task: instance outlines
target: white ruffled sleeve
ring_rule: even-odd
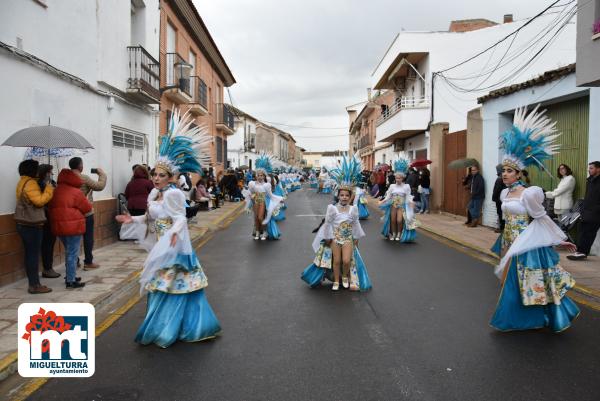
[[[504,270],[512,256],[519,255],[538,248],[558,245],[567,238],[566,236],[553,221],[549,218],[542,204],[544,197],[544,191],[539,187],[536,186],[527,188],[523,191],[522,198],[523,203],[528,213],[534,219],[524,231],[520,233],[498,265],[495,270],[496,275],[501,279],[504,275]]]
[[[283,198],[279,196],[272,193],[272,188],[270,183],[265,183],[265,189],[266,195],[269,199],[269,203],[268,207],[266,211],[267,212],[264,220],[263,220],[262,224],[268,224],[271,218],[273,213],[283,200]]]
[[[182,239],[185,234],[188,234],[187,220],[186,215],[186,199],[184,193],[180,190],[176,189],[172,189],[164,192],[163,207],[166,212],[173,221],[172,226],[165,234],[169,234],[170,237],[173,234],[177,234],[180,240]]]
[[[352,206],[351,208],[351,212],[353,235],[353,239],[357,240],[364,237],[366,235],[362,228],[361,224],[360,224],[358,208],[357,206]]]
[[[334,231],[333,227],[337,213],[335,206],[330,204],[328,206],[324,221],[322,225],[318,231],[313,241],[312,245],[314,252],[318,251],[322,240],[328,240],[334,238]]]
[[[248,189],[244,189],[242,190],[242,194],[244,197],[246,205],[246,209],[251,209],[252,205],[252,195],[255,190],[255,181],[250,181],[248,184]]]

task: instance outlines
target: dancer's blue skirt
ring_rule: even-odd
[[[207,300],[203,289],[194,292],[183,294],[172,294],[158,291],[149,293],[147,300],[147,314],[134,340],[143,345],[154,343],[163,348],[167,348],[176,341],[194,342],[212,338],[221,330],[220,324]]]
[[[359,219],[363,220],[368,218],[370,215],[367,205],[360,202],[358,202],[358,205]]]
[[[384,237],[388,237],[390,234],[390,228],[391,212],[392,204],[383,205],[379,208],[384,211],[384,223],[382,227],[381,233]],[[406,220],[404,220],[404,227],[402,231],[400,242],[409,243],[415,241],[417,236],[416,233],[416,229],[408,229],[406,225]]]
[[[359,288],[361,292],[370,290],[373,287],[369,278],[367,269],[361,256],[359,250],[355,247],[353,252],[359,284]],[[318,267],[313,263],[304,270],[301,275],[301,279],[307,283],[312,288],[320,285],[326,274],[326,269]]]
[[[278,228],[276,220],[272,217],[271,218],[267,224],[266,227],[268,238],[274,240],[279,239],[279,238],[281,234]],[[266,208],[268,208],[270,204],[271,200],[267,197],[265,201],[266,201]]]
[[[494,328],[503,331],[535,329],[547,327],[556,332],[562,331],[568,328],[580,312],[576,304],[566,295],[562,297],[560,305],[552,303],[545,305],[523,305],[517,272],[517,258],[513,257],[493,316],[490,323]],[[543,269],[554,266],[558,263],[559,258],[555,251],[549,247],[536,249],[519,256],[520,260],[528,266],[536,266]]]

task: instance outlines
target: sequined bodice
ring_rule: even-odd
[[[504,198],[502,205],[502,209],[505,221],[505,227],[503,233],[503,238],[506,244],[510,246],[521,232],[529,225],[529,216],[521,198]]]

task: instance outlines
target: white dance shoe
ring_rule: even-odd
[[[332,291],[338,291],[339,289],[339,284],[338,282],[334,282],[332,286]]]

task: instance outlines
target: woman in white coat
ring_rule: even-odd
[[[573,205],[573,193],[575,188],[576,182],[575,178],[573,177],[571,168],[565,164],[561,164],[557,170],[560,181],[557,187],[554,191],[549,191],[545,193],[546,197],[554,200],[554,211],[560,220],[561,215],[568,212]]]

